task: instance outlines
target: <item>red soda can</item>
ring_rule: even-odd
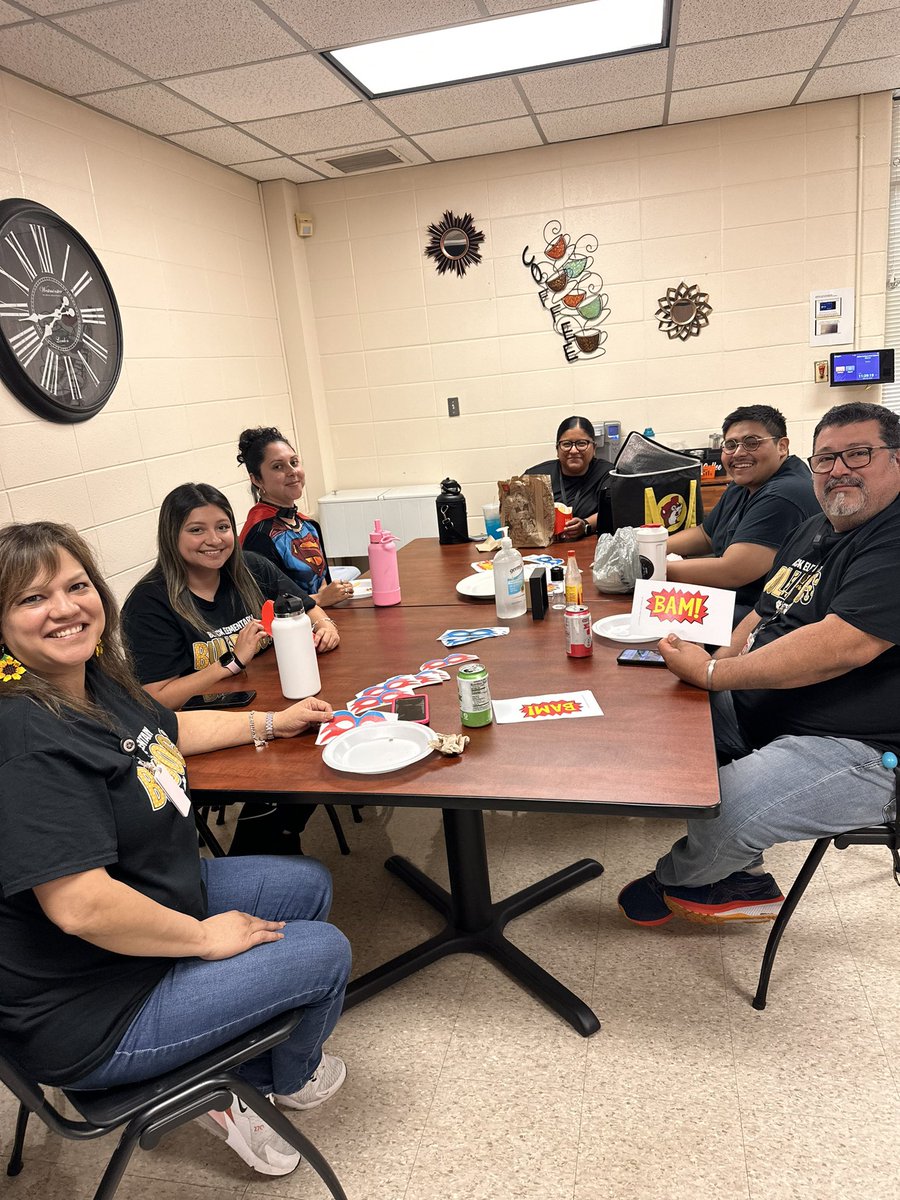
[[[572,657],[586,657],[592,655],[593,650],[592,629],[590,611],[587,605],[568,605],[565,610],[564,619],[567,654]]]

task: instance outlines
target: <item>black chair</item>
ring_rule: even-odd
[[[215,857],[225,856],[225,852],[210,828],[208,819],[211,811],[217,811],[217,825],[223,825],[225,804],[204,800],[193,806],[200,840]],[[340,819],[333,804],[322,804],[325,810],[333,829],[341,855],[349,855],[350,851]],[[351,806],[354,823],[361,823],[362,819],[358,806]]]
[[[765,949],[757,989],[751,1005],[758,1010],[765,1009],[769,982],[774,960],[785,928],[830,844],[841,850],[858,845],[882,845],[888,847],[892,853],[894,881],[900,886],[900,813],[895,812],[894,821],[885,824],[860,828],[816,839],[772,926]],[[900,797],[900,767],[895,772],[895,805]]]
[[[320,1176],[334,1200],[348,1200],[329,1162],[301,1132],[254,1087],[239,1077],[234,1068],[289,1038],[303,1013],[291,1009],[209,1053],[170,1072],[143,1082],[99,1091],[81,1091],[64,1086],[61,1090],[84,1120],[72,1120],[53,1107],[40,1086],[4,1054],[0,1053],[0,1080],[20,1101],[13,1148],[6,1172],[11,1177],[21,1172],[26,1128],[31,1112],[56,1133],[73,1140],[91,1140],[124,1127],[94,1196],[94,1200],[112,1200],[135,1148],[154,1149],[165,1133],[210,1110],[222,1111],[229,1107],[235,1094],[291,1144]]]

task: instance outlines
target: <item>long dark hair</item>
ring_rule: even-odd
[[[583,428],[587,433],[592,441],[596,442],[596,434],[594,426],[590,420],[582,416],[571,416],[562,421],[557,429],[555,445],[558,444],[564,433],[574,428],[579,427]]]
[[[40,521],[24,524],[11,524],[0,530],[0,631],[13,600],[37,580],[52,578],[59,569],[60,551],[67,551],[82,567],[100,598],[105,617],[105,627],[102,637],[102,654],[86,662],[86,681],[96,672],[111,678],[144,708],[152,708],[150,700],[135,678],[121,637],[119,610],[111,591],[103,578],[93,552],[86,541],[71,526],[47,521]],[[60,717],[64,709],[73,710],[109,725],[111,716],[91,700],[72,697],[28,668],[15,685],[0,687],[0,700],[27,696]]]
[[[251,488],[254,500],[259,500],[260,490],[252,478],[259,478],[267,447],[276,442],[283,442],[294,450],[290,441],[275,427],[257,427],[244,430],[239,436],[237,461],[239,465],[245,466],[250,476]]]
[[[197,607],[189,587],[186,566],[178,547],[181,532],[190,514],[194,509],[211,505],[220,508],[229,521],[234,537],[234,550],[220,569],[230,580],[248,612],[259,618],[263,599],[261,590],[246,564],[237,533],[233,509],[224,494],[211,485],[200,483],[187,483],[178,486],[165,497],[160,507],[157,538],[158,554],[156,563],[140,582],[162,580],[165,584],[170,604],[175,612],[198,630],[208,634],[207,624]]]

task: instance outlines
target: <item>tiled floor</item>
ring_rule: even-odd
[[[345,1015],[329,1047],[346,1058],[350,1078],[333,1101],[297,1119],[330,1159],[353,1200],[900,1200],[900,899],[884,848],[830,851],[790,926],[777,961],[766,1012],[749,1007],[768,925],[711,929],[675,921],[655,932],[630,927],[617,912],[614,899],[622,884],[647,869],[680,831],[676,822],[497,813],[485,817],[495,894],[501,896],[585,854],[601,858],[604,876],[509,926],[514,940],[592,1004],[604,1027],[586,1041],[482,959],[447,959]],[[383,858],[397,850],[440,878],[444,875],[439,813],[418,810],[365,809],[362,826],[343,819],[354,853],[341,859],[323,813],[314,814],[304,846],[330,864],[335,876],[334,920],[351,938],[359,972],[436,931],[437,917],[382,869]],[[191,1125],[170,1136],[154,1153],[138,1153],[119,1192],[121,1200],[249,1200],[267,1195],[297,1200],[318,1200],[326,1191],[307,1168],[274,1181],[255,1176],[220,1142]],[[79,1200],[92,1194],[108,1145],[63,1143],[36,1126],[30,1133],[25,1172],[15,1181],[3,1178],[3,1195],[39,1200]],[[807,848],[789,845],[770,852],[768,864],[786,889]],[[0,1115],[4,1146],[12,1130],[13,1104],[4,1093]]]

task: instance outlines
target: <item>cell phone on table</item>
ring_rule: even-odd
[[[429,724],[429,707],[427,695],[415,695],[407,697],[394,697],[391,706],[391,711],[396,713],[400,721],[409,721],[417,723]]]
[[[249,690],[231,692],[200,694],[191,697],[181,706],[182,710],[239,708],[247,706],[256,696],[256,691]]]
[[[665,659],[657,651],[650,649],[637,649],[631,648],[623,651],[617,656],[617,662],[621,665],[647,666],[654,667],[666,667]]]

